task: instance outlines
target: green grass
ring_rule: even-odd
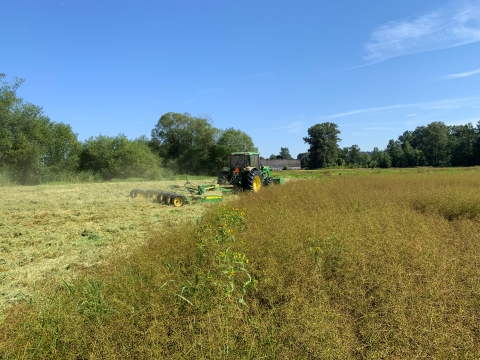
[[[213,207],[196,225],[170,226],[170,231],[153,232],[147,244],[126,257],[110,258],[107,265],[88,270],[82,277],[43,284],[31,300],[10,309],[0,327],[0,356],[4,358],[86,358],[90,359],[213,358],[352,359],[397,358],[477,359],[480,355],[479,307],[480,303],[480,244],[478,206],[480,202],[480,173],[476,171],[420,171],[413,169],[402,174],[374,173],[369,176],[342,176],[324,175],[263,189],[257,194],[243,193],[237,201]]]

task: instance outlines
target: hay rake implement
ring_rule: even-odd
[[[180,207],[186,204],[205,203],[213,203],[222,201],[223,193],[229,193],[233,192],[233,187],[225,186],[221,186],[217,184],[210,184],[194,187],[191,183],[187,182],[182,190],[179,186],[174,189],[166,191],[158,190],[147,190],[139,188],[133,189],[130,193],[130,197],[135,198],[140,198],[151,199],[157,202],[176,207]]]

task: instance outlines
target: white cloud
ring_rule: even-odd
[[[406,115],[409,117],[413,117],[418,115],[413,113],[411,114]]]
[[[185,101],[184,100],[183,105],[186,105],[195,101],[197,99],[190,99]]]
[[[331,119],[360,114],[370,113],[374,113],[404,108],[416,108],[424,110],[449,109],[458,108],[466,106],[477,106],[480,102],[480,97],[470,97],[468,98],[444,99],[445,100],[426,102],[418,103],[402,104],[398,104],[380,107],[374,107],[361,109],[319,117],[321,119]]]
[[[467,0],[465,1],[454,1],[447,6],[418,17],[412,20],[396,20],[381,26],[371,34],[370,40],[365,46],[365,59],[372,63],[379,62],[391,58],[416,53],[438,50],[480,41],[480,0]]]
[[[468,77],[476,74],[480,74],[480,69],[475,70],[461,73],[447,75],[447,76],[440,77],[439,79],[446,80],[460,78],[464,77]]]
[[[393,105],[381,107],[376,107],[360,109],[355,110],[347,112],[339,113],[331,115],[325,116],[320,116],[321,119],[331,119],[348,116],[366,113],[372,113],[386,111],[394,109],[410,107],[413,107],[413,104],[400,104],[398,105]]]
[[[300,122],[296,122],[284,127],[272,128],[275,130],[285,129],[288,130],[288,133],[295,133],[307,127]]]

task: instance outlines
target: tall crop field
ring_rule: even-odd
[[[5,358],[113,359],[122,358],[215,359],[219,358],[272,359],[409,359],[413,358],[478,359],[480,352],[480,171],[472,170],[453,173],[409,173],[362,176],[334,176],[288,182],[285,186],[265,188],[256,194],[242,194],[239,199],[211,209],[202,221],[166,232],[153,232],[147,244],[130,256],[109,259],[108,265],[89,270],[82,278],[44,285],[30,302],[11,308],[0,326],[0,354]]]

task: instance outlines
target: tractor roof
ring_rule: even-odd
[[[232,152],[234,153],[230,153],[230,155],[259,155],[259,153],[257,152]]]

